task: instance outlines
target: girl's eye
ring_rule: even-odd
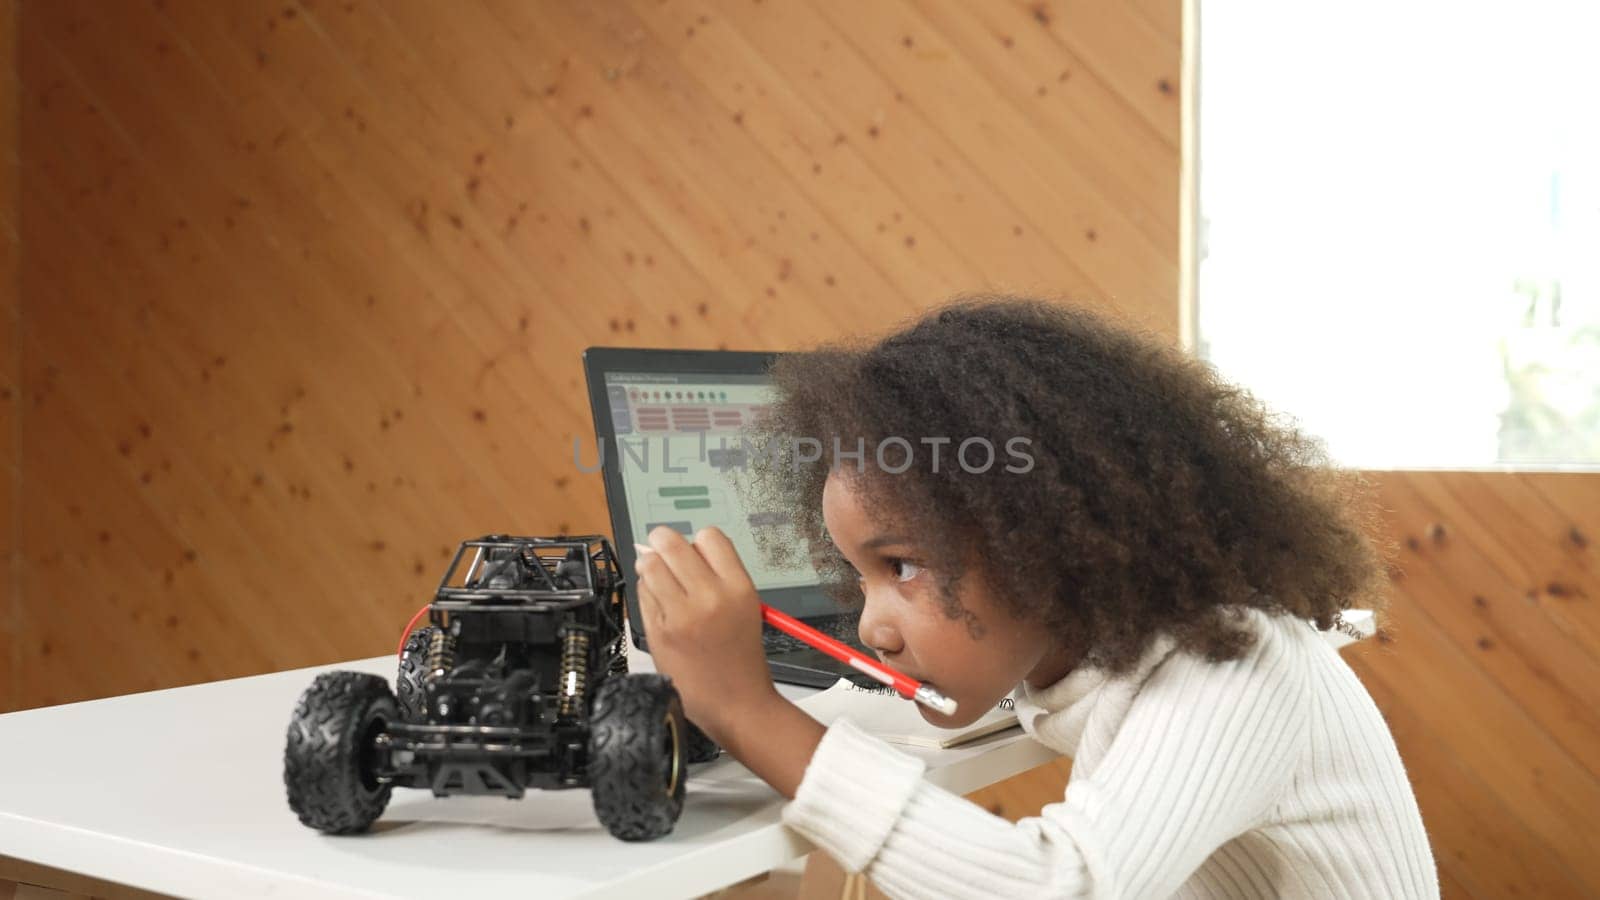
[[[906,560],[898,558],[890,558],[888,561],[891,567],[899,567],[903,573],[906,569],[910,569],[910,574],[903,574],[899,576],[898,580],[903,581],[909,581],[915,578],[923,569],[916,564]]]

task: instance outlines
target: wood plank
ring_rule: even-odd
[[[863,243],[881,255],[924,267],[947,246],[957,247],[984,270],[983,282],[948,284],[943,294],[959,289],[1038,290],[1099,296],[1078,265],[1038,230],[1026,228],[1016,205],[995,193],[980,170],[967,161],[951,142],[908,105],[907,97],[869,66],[866,58],[845,49],[828,24],[803,9],[778,8],[753,10],[689,3],[655,6],[641,2],[633,7],[680,56],[699,61],[704,83],[716,84],[715,58],[720,48],[744,46],[763,57],[763,81],[748,87],[742,78],[733,82],[734,92],[748,95],[742,108],[747,122],[781,116],[779,124],[763,124],[762,128],[788,128],[786,113],[795,100],[816,111],[825,124],[820,132],[802,133],[800,139],[824,172],[863,167],[893,195],[854,215],[871,219],[874,228]],[[833,54],[826,62],[808,48],[814,40]]]
[[[0,605],[0,711],[13,707],[16,701],[17,653],[22,634],[19,626],[21,577],[17,556],[20,529],[18,516],[21,481],[20,436],[23,401],[20,374],[20,282],[21,250],[19,172],[20,87],[17,60],[19,4],[14,0],[0,0],[0,58],[8,61],[0,73],[0,283],[5,287],[0,292],[0,590],[5,591],[5,602]]]
[[[626,32],[635,28],[647,31],[663,53],[671,53],[686,75],[778,165],[826,219],[827,228],[807,233],[815,247],[795,247],[801,266],[826,257],[822,248],[838,242],[870,251],[869,262],[909,297],[927,303],[965,286],[980,284],[998,274],[995,264],[967,239],[971,224],[940,216],[930,209],[945,202],[943,186],[924,192],[907,192],[885,179],[846,132],[851,124],[801,93],[800,86],[784,78],[761,53],[721,16],[700,13],[688,6],[646,2],[628,4],[634,19],[611,7],[611,28]],[[916,246],[925,252],[907,252],[905,235],[916,235]],[[836,287],[824,277],[824,287]]]
[[[669,311],[668,327],[692,321],[708,326],[730,317],[750,330],[739,347],[781,347],[784,336],[812,333],[817,323],[800,322],[793,316],[794,303],[777,303],[780,287],[787,302],[799,292],[821,291],[820,276],[804,263],[805,251],[793,246],[768,269],[756,259],[744,270],[728,266],[732,236],[722,209],[706,208],[704,198],[689,186],[703,180],[703,175],[667,173],[638,179],[614,164],[619,136],[611,134],[603,92],[586,95],[582,105],[558,104],[553,98],[578,90],[561,84],[570,68],[543,57],[535,84],[515,64],[527,56],[527,44],[510,38],[485,46],[482,34],[505,35],[505,29],[478,6],[440,27],[434,26],[425,8],[387,7],[391,42],[426,41],[417,52],[460,60],[460,76],[474,84],[519,83],[518,96],[484,100],[518,110],[512,119],[529,131],[512,150],[551,183],[582,182],[591,186],[587,196],[573,200],[567,221],[586,223],[582,247],[567,248],[578,259],[587,245],[608,244],[604,266],[629,273],[629,288],[654,311]],[[764,238],[794,242],[793,230],[804,221],[800,210],[792,217],[781,211],[765,227]],[[757,247],[756,221],[748,221],[744,249]],[[605,152],[595,154],[576,137],[581,132]],[[553,188],[541,184],[538,194],[549,199]],[[690,129],[676,140],[697,140]],[[783,312],[782,318],[768,322],[773,311]],[[580,122],[581,130],[567,126],[570,119]]]
[[[1593,849],[1600,839],[1583,824],[1600,799],[1600,784],[1535,723],[1517,700],[1509,697],[1413,603],[1400,594],[1390,606],[1388,627],[1398,650],[1387,658],[1386,677],[1419,701],[1415,708],[1422,723],[1478,775],[1486,787],[1538,837],[1569,862],[1596,858]],[[1600,889],[1600,878],[1591,883]]]
[[[345,289],[325,291],[320,279],[312,282],[316,294],[322,294],[324,301],[305,308],[301,315],[303,333],[316,340],[326,335],[332,342],[328,350],[313,357],[302,350],[307,338],[286,334],[290,339],[278,341],[275,356],[299,361],[299,372],[291,372],[286,389],[292,399],[302,392],[311,393],[305,385],[318,381],[330,381],[343,387],[365,387],[366,392],[338,398],[345,403],[342,409],[331,410],[334,421],[369,422],[384,429],[401,406],[412,406],[414,412],[431,413],[426,404],[412,404],[421,390],[420,380],[406,377],[411,373],[424,374],[442,368],[437,358],[454,352],[452,336],[468,344],[462,350],[471,353],[472,345],[462,329],[453,329],[451,325],[477,316],[473,311],[448,317],[430,327],[428,337],[445,343],[433,352],[424,351],[414,336],[419,358],[412,364],[393,358],[392,348],[370,339],[373,330],[385,328],[386,317],[372,300],[372,283],[361,283],[348,267],[339,266],[340,276],[351,283]],[[172,312],[185,325],[192,325],[198,333],[193,339],[202,347],[231,347],[242,353],[251,348],[264,329],[273,328],[282,316],[275,304],[260,304],[245,312],[259,315],[258,319],[247,314],[240,322],[237,308],[226,315],[213,316],[214,308],[189,304]],[[201,259],[193,263],[198,266],[212,263],[206,271],[214,274],[216,291],[227,292],[229,282],[241,278],[260,278],[264,284],[280,281],[282,294],[292,296],[297,288],[276,277],[274,273],[294,269],[297,262],[293,249],[282,253],[238,252],[234,247],[221,244],[212,245],[207,239],[216,233],[208,229],[198,240]],[[197,169],[218,150],[167,144],[167,135],[147,120],[141,137],[175,158],[193,159]],[[539,431],[526,417],[508,416],[512,429],[521,432],[519,440],[533,441]],[[510,496],[511,484],[490,480],[485,487],[485,499]],[[482,370],[477,374],[495,376],[487,385],[496,388],[513,387],[492,370]],[[463,397],[482,393],[481,387],[459,377]],[[96,57],[104,61],[116,61],[115,48],[123,43],[117,40]],[[148,104],[140,107],[148,115],[160,98],[152,97],[126,101]],[[468,469],[460,452],[461,442],[450,465],[461,470]],[[466,409],[456,408],[452,415],[467,423]],[[197,217],[197,223],[223,219],[225,211],[215,217]],[[203,183],[197,191],[197,203],[207,196]],[[459,428],[439,427],[440,432],[447,435],[458,432]],[[322,392],[316,391],[307,405],[315,406]],[[360,300],[363,287],[369,301],[364,308]],[[383,270],[375,258],[369,271]],[[239,389],[248,388],[246,383],[230,393],[230,402]],[[270,357],[263,362],[269,370],[274,367]],[[212,191],[210,196],[222,195],[226,199],[226,191]],[[504,410],[486,403],[494,414]],[[375,459],[393,450],[370,454]],[[269,418],[268,430],[279,423]],[[269,407],[284,406],[281,398]],[[501,396],[515,396],[511,390],[505,390]],[[330,274],[331,265],[317,274]],[[177,209],[174,215],[193,210]],[[302,281],[298,288],[304,291],[307,285]],[[112,83],[134,80],[117,78]],[[101,217],[90,217],[88,221],[99,221]],[[247,358],[243,366],[254,366]]]
[[[1600,776],[1600,661],[1524,599],[1522,588],[1489,563],[1476,544],[1482,537],[1459,508],[1435,509],[1412,487],[1415,473],[1397,472],[1380,475],[1381,497],[1390,509],[1388,517],[1404,547],[1399,561],[1406,574],[1399,588],[1463,651],[1575,759],[1593,775]]]
[[[1185,0],[1135,0],[1132,4],[1139,14],[1173,49],[1181,45],[1183,36],[1182,32],[1183,20],[1182,8]]]
[[[1469,891],[1464,884],[1447,872],[1440,872],[1440,880],[1441,900],[1451,900],[1472,898],[1476,896]]]
[[[1600,565],[1595,565],[1596,554],[1568,552],[1574,549],[1571,539],[1572,519],[1541,502],[1541,495],[1529,493],[1523,481],[1506,477],[1465,479],[1457,477],[1446,480],[1455,492],[1483,510],[1496,521],[1497,532],[1521,559],[1538,562],[1530,566],[1538,576],[1534,600],[1545,611],[1589,635],[1600,634]]]
[[[1416,642],[1403,636],[1389,645],[1370,640],[1341,651],[1383,713],[1400,753],[1429,834],[1441,880],[1464,887],[1467,896],[1494,897],[1521,895],[1544,897],[1581,897],[1584,884],[1550,846],[1533,833],[1516,813],[1517,802],[1504,802],[1484,783],[1481,770],[1455,751],[1445,736],[1430,727],[1419,714],[1416,706],[1428,703],[1394,671],[1393,658],[1410,652]]]
[[[370,323],[363,323],[352,326],[351,331],[357,334],[360,334],[371,330],[372,326]],[[488,326],[489,330],[501,331],[506,330],[498,322]],[[575,384],[576,379],[575,375],[569,374],[567,380]],[[516,419],[514,416],[514,421],[528,422],[531,428],[531,423],[527,418]],[[495,357],[489,357],[490,368],[494,368]],[[375,264],[371,268],[374,270],[381,270],[383,266]],[[532,353],[521,354],[524,356],[530,356],[541,355],[536,352]],[[507,379],[512,384],[518,383],[519,379]],[[534,379],[533,381],[545,380],[548,381],[553,379]],[[486,370],[481,370],[479,374],[482,375]],[[543,329],[535,329],[542,333]],[[429,354],[435,356],[440,354]],[[352,287],[359,287],[357,284]],[[374,259],[374,263],[379,262]],[[550,404],[543,404],[542,405],[547,406]],[[332,216],[327,217],[331,220]],[[370,293],[368,296],[370,301]],[[468,314],[472,314],[470,310]]]
[[[294,536],[240,532],[221,510],[237,507],[293,506],[297,501],[264,487],[253,494],[241,484],[248,474],[190,448],[206,446],[204,418],[169,412],[161,424],[173,432],[171,443],[145,445],[127,413],[111,417],[80,410],[84,398],[135,411],[143,397],[169,383],[157,367],[125,368],[125,380],[103,368],[94,349],[115,343],[115,332],[100,330],[112,318],[89,313],[74,317],[75,328],[45,328],[30,344],[41,403],[28,436],[39,477],[29,482],[38,496],[24,499],[38,539],[39,573],[29,602],[66,615],[64,635],[78,634],[86,649],[105,647],[118,634],[143,622],[142,639],[153,651],[129,659],[135,665],[188,660],[180,674],[164,670],[162,686],[265,670],[281,661],[304,665],[347,657],[335,650],[315,648],[327,633],[361,633],[372,647],[375,618],[363,614],[363,582],[354,572],[324,573],[315,564],[315,546]],[[261,610],[276,610],[280,598],[306,595],[307,586],[293,582],[311,573],[339,597],[339,580],[348,579],[342,593],[352,601],[330,604],[315,617],[260,616]],[[104,640],[90,640],[73,599],[98,600],[130,617]],[[57,292],[49,314],[73,310],[64,299],[74,295],[72,269],[45,269],[43,259],[35,261]],[[105,673],[114,680],[98,696],[121,693],[118,667],[65,665],[67,670]],[[47,570],[60,561],[62,547],[81,546],[86,537],[94,543],[94,554],[72,554],[65,560],[70,577]],[[207,503],[202,499],[212,484],[248,492]],[[47,234],[46,204],[35,204],[31,221],[40,234]],[[100,484],[74,475],[120,471],[123,477]],[[42,342],[74,336],[82,342],[60,350]],[[96,585],[94,592],[61,592],[70,585]],[[60,359],[75,363],[55,368],[42,361]],[[36,671],[52,671],[45,652]],[[102,618],[97,614],[85,620],[90,628]],[[64,511],[66,519],[40,515]],[[263,537],[273,552],[262,553]]]
[[[442,117],[446,110],[455,121],[449,129],[470,136],[432,152],[473,158],[472,167],[459,175],[471,203],[500,210],[490,217],[504,220],[502,231],[518,230],[514,257],[538,262],[527,269],[549,284],[553,297],[593,297],[594,307],[628,315],[630,339],[656,345],[680,341],[671,334],[677,325],[706,318],[696,307],[710,302],[732,316],[745,308],[745,297],[717,298],[714,287],[685,266],[661,232],[642,223],[638,202],[587,159],[559,122],[544,115],[525,73],[496,60],[475,37],[486,29],[478,26],[466,42],[457,42],[461,20],[454,15],[441,22],[429,6],[381,8],[378,23],[330,12],[304,16],[333,47],[354,47],[350,63],[364,83],[396,87],[395,94],[372,92],[380,105],[369,114],[374,118],[392,117],[401,123]],[[449,59],[450,79],[441,78],[430,59]],[[408,15],[425,15],[426,22],[409,25]],[[634,318],[643,330],[633,332]]]
[[[1591,572],[1600,570],[1600,498],[1600,480],[1592,473],[1552,473],[1518,472],[1511,476],[1528,487],[1532,494],[1567,518],[1565,530],[1558,536],[1557,542],[1563,553],[1576,559]]]
[[[750,151],[750,136],[730,117],[712,113],[695,81],[654,45],[644,28],[617,25],[624,8],[561,6],[543,10],[515,4],[490,4],[505,57],[535,49],[549,58],[570,58],[574,63],[553,74],[554,91],[539,96],[601,169],[613,173],[631,172],[664,191],[637,193],[650,201],[652,214],[697,266],[730,280],[730,294],[756,298],[741,321],[800,339],[876,329],[926,304],[889,280],[861,253],[834,254],[834,271],[796,267],[798,234],[826,230],[826,216],[807,200],[801,188],[763,154]],[[690,228],[668,225],[667,209],[688,210]],[[841,301],[805,305],[836,287]],[[608,65],[618,73],[607,79]]]
[[[1107,295],[1078,256],[1082,234],[1066,238],[1052,231],[1053,220],[1038,228],[1029,223],[1026,206],[994,186],[994,175],[964,152],[957,137],[941,130],[927,106],[932,100],[912,94],[919,86],[884,71],[873,57],[853,46],[837,28],[811,8],[787,4],[716,7],[707,4],[685,3],[669,6],[678,21],[693,21],[696,41],[707,28],[719,42],[724,27],[731,28],[746,44],[760,49],[775,73],[811,107],[824,111],[838,132],[820,164],[827,167],[834,156],[855,152],[905,199],[918,219],[934,222],[949,242],[961,244],[1005,276],[989,285],[999,289],[1078,294],[1083,299],[1104,299]],[[893,220],[893,208],[876,210],[885,232],[898,240],[912,239],[920,249],[922,239],[903,222]],[[656,21],[669,14],[664,10],[651,16]],[[911,52],[897,45],[895,53]]]
[[[416,116],[443,106],[467,120],[464,130],[482,135],[470,172],[463,174],[472,201],[504,217],[503,232],[518,256],[537,261],[537,269],[555,297],[585,297],[601,308],[626,310],[629,340],[652,345],[707,345],[713,342],[719,321],[737,321],[753,301],[707,278],[673,247],[667,234],[691,225],[678,220],[657,228],[647,219],[635,193],[646,186],[618,182],[588,159],[560,122],[538,102],[528,74],[485,50],[478,37],[490,26],[460,15],[413,24],[406,16],[430,13],[429,7],[385,7],[380,29],[364,19],[337,15],[312,15],[320,30],[336,46],[355,47],[354,62],[367,80],[404,89],[418,100],[418,109],[402,112]],[[429,58],[449,58],[451,79],[441,79]],[[781,335],[762,335],[758,340],[775,347]]]
[[[361,635],[366,642],[371,642],[375,634],[379,635],[379,639],[386,647],[388,638],[387,633],[390,627],[383,627],[381,632],[375,631],[370,619],[352,626],[343,630],[347,633]],[[176,395],[173,404],[174,408],[183,408],[185,404],[185,398],[180,395]],[[413,599],[402,601],[404,608],[403,613],[408,614],[416,601]],[[81,396],[96,396],[105,392],[92,389],[80,391]],[[92,344],[91,346],[107,346],[114,342],[111,335],[107,335],[103,338],[110,343],[105,342]],[[250,556],[250,551],[245,548],[241,548],[239,556]],[[287,346],[293,346],[295,342],[292,339],[281,342]],[[294,544],[295,540],[292,536],[288,538],[287,543]],[[300,626],[303,628],[315,628],[314,624]],[[65,333],[70,334],[77,333],[69,328]],[[313,571],[313,567],[307,566],[304,571]],[[237,393],[229,399],[232,400],[237,399]],[[224,474],[226,474],[226,462],[224,462]],[[101,320],[96,319],[92,319],[97,323]],[[292,644],[288,644],[291,648],[296,645]],[[69,355],[67,358],[76,358]],[[368,655],[366,652],[359,655]],[[86,470],[78,469],[79,472]],[[354,654],[342,654],[345,655],[356,655]],[[115,380],[113,379],[102,379],[105,380]],[[203,443],[197,441],[196,444]],[[319,660],[310,660],[309,662]],[[338,465],[335,461],[333,464]],[[279,561],[281,565],[281,557]],[[330,456],[330,461],[333,459]],[[417,564],[420,566],[420,562]],[[334,418],[337,419],[336,415]]]
[[[170,896],[151,892],[119,883],[91,878],[66,870],[37,864],[0,854],[0,900],[9,900],[4,888],[7,882],[29,886],[38,886],[49,893],[27,893],[19,892],[14,895],[19,900],[65,900],[78,897],[93,898],[100,900],[162,900]]]
[[[358,170],[364,177],[329,178],[326,185],[346,193],[339,204],[375,237],[388,237],[392,244],[351,244],[369,250],[371,271],[395,267],[429,287],[472,339],[477,356],[497,360],[491,377],[524,408],[557,411],[577,421],[587,412],[580,395],[537,390],[574,370],[574,361],[546,370],[550,360],[572,360],[570,348],[607,326],[604,315],[585,303],[560,307],[502,242],[488,239],[501,224],[469,207],[465,178],[439,173],[436,158],[470,159],[474,143],[435,146],[451,128],[417,128],[400,116],[378,115],[386,101],[373,93],[376,85],[350,73],[343,59],[297,15],[281,28],[263,29],[240,8],[210,4],[174,4],[168,8],[176,26],[219,39],[194,43],[214,72],[228,71],[234,79],[256,78],[285,115],[303,116],[309,110],[321,127],[307,133],[306,147],[317,165],[339,173]],[[508,335],[518,334],[519,297],[531,298],[539,308],[562,309],[564,314],[547,316],[525,332],[526,352],[495,355],[496,345]],[[270,76],[250,75],[239,64],[253,57],[252,41],[262,41],[272,48]],[[404,213],[407,205],[432,201],[441,220],[422,229]],[[342,100],[331,92],[308,89],[319,82],[342,84],[353,98]],[[439,266],[415,266],[418,255]],[[367,149],[380,146],[389,151],[362,156]],[[396,92],[387,102],[402,103],[402,93]]]
[[[1044,3],[1033,0],[1011,0],[1011,5],[1032,18],[1070,51],[1086,60],[1150,126],[1154,127],[1173,147],[1179,142],[1178,93],[1179,41],[1153,26],[1147,17],[1128,3],[1105,3],[1094,0],[1066,0]]]
[[[145,307],[121,303],[96,316],[92,305],[118,289],[91,283],[77,287],[78,279],[88,271],[73,265],[69,255],[37,281],[41,290],[50,290],[57,302],[39,307],[41,328],[57,338],[78,342],[54,351],[50,358],[74,361],[57,368],[64,381],[83,373],[98,373],[74,385],[78,398],[116,398],[122,401],[92,415],[93,420],[117,423],[120,433],[107,439],[106,446],[121,447],[133,481],[164,486],[175,457],[178,480],[202,465],[210,468],[209,478],[181,489],[176,496],[203,497],[210,485],[235,483],[251,477],[249,468],[231,466],[230,459],[250,458],[249,452],[228,457],[204,456],[189,464],[189,449],[216,443],[214,423],[241,407],[252,408],[247,399],[255,394],[257,409],[285,404],[277,413],[265,412],[257,434],[268,436],[262,457],[273,457],[280,443],[293,445],[276,432],[277,423],[297,417],[303,410],[288,411],[297,398],[264,398],[254,381],[219,382],[217,391],[206,391],[210,377],[173,371],[170,361],[191,354],[167,340],[184,332],[170,320],[144,340],[153,352],[143,394],[125,393],[116,373],[100,369],[95,348],[116,345],[117,335],[139,333],[142,317],[150,316]],[[199,341],[208,346],[234,346],[266,352],[263,362],[253,363],[248,352],[239,353],[241,369],[259,371],[274,367],[274,359],[296,358],[310,339],[326,341],[328,334],[317,328],[298,338],[287,333],[275,335],[271,317],[255,320],[237,308],[217,323],[242,322],[246,338]],[[308,535],[335,544],[359,519],[354,497],[334,502],[333,511],[344,513]],[[296,511],[285,514],[281,533],[267,536],[281,540],[280,561],[298,556],[304,542],[293,537],[308,534]],[[61,469],[48,454],[41,454],[40,477],[51,483],[69,482],[80,469]],[[191,515],[211,521],[232,519],[228,506],[213,495],[211,503],[198,505]],[[320,364],[300,362],[305,369],[334,375],[343,348],[331,347]],[[295,480],[305,473],[291,449],[274,468]],[[333,431],[350,419],[347,408],[328,409],[322,429]],[[313,424],[317,424],[320,393],[298,397]],[[363,584],[353,573],[333,573],[333,582],[353,591]],[[164,416],[174,429],[171,441],[145,423]],[[160,289],[165,270],[156,269],[142,282]],[[74,298],[91,306],[72,315]],[[65,239],[46,244],[47,249],[68,246]],[[211,400],[211,411],[197,401],[203,396]],[[249,344],[263,335],[277,340]],[[92,222],[100,219],[91,215],[75,221]],[[337,460],[325,460],[323,466],[337,467]],[[249,554],[246,544],[237,549],[241,555]],[[63,321],[52,329],[52,318]],[[47,256],[40,265],[52,265]]]
[[[945,133],[1001,194],[1024,213],[1024,226],[1042,230],[1116,305],[1143,315],[1171,305],[1176,293],[1176,242],[1155,245],[1131,222],[1126,211],[1063,160],[1025,114],[1010,108],[953,47],[912,10],[897,3],[848,4],[825,3],[818,6],[833,28],[834,40],[865,58],[908,99],[903,105]],[[775,7],[763,6],[755,14],[741,10],[742,17],[763,18]],[[882,132],[899,125],[898,118],[879,127]],[[1163,331],[1176,335],[1175,320]],[[906,36],[912,37],[912,47],[903,46]]]
[[[965,795],[966,799],[1013,823],[1024,817],[1038,816],[1045,805],[1064,802],[1072,764],[1071,757],[1062,756],[1057,759],[1040,765],[1005,780]]]
[[[1600,593],[1580,571],[1569,569],[1554,540],[1546,546],[1529,533],[1525,523],[1492,492],[1482,488],[1490,477],[1469,481],[1450,477],[1445,473],[1415,472],[1408,482],[1427,502],[1443,510],[1449,508],[1458,521],[1474,523],[1472,528],[1476,543],[1497,568],[1516,581],[1523,590],[1523,598],[1543,611],[1549,619],[1585,647],[1600,648],[1600,611],[1596,611],[1592,602],[1565,602],[1568,598],[1581,601]]]
[[[975,4],[937,0],[912,0],[918,13],[987,80],[1006,101],[1033,121],[1047,143],[1091,182],[1115,196],[1131,198],[1126,207],[1131,221],[1158,246],[1167,247],[1178,232],[1179,148],[1165,133],[1136,115],[1129,115],[1127,105],[1096,69],[1057,40],[1047,5]]]

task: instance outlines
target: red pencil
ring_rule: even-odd
[[[904,697],[920,703],[946,715],[953,715],[958,707],[956,701],[943,695],[930,685],[925,684],[863,654],[851,647],[762,602],[761,606],[763,621],[788,634],[893,688]],[[653,547],[636,542],[635,546],[639,553],[656,552]]]

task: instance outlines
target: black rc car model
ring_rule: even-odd
[[[435,796],[462,794],[522,797],[526,789],[591,788],[597,819],[619,840],[649,840],[671,832],[683,807],[688,764],[716,758],[719,747],[684,717],[680,698],[668,677],[652,673],[628,674],[624,628],[626,586],[609,541],[598,535],[546,538],[493,535],[462,542],[428,607],[428,625],[407,634],[400,652],[396,690],[381,677],[351,670],[321,673],[298,699],[287,733],[284,776],[290,806],[305,825],[330,834],[365,831],[385,809],[394,786],[430,789]]]

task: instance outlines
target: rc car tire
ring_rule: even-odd
[[[684,804],[689,727],[677,692],[669,677],[654,673],[637,673],[605,680],[595,696],[590,719],[589,771],[594,809],[600,821],[614,837],[627,841],[650,840],[672,832]]]
[[[396,694],[399,707],[406,721],[421,721],[426,717],[425,700],[422,684],[426,669],[426,659],[434,634],[441,630],[436,626],[427,626],[411,633],[406,639],[400,657],[396,681]]]
[[[284,760],[284,778],[289,804],[303,824],[328,834],[346,834],[364,831],[380,816],[390,799],[391,785],[375,780],[372,741],[387,723],[398,718],[398,706],[386,680],[376,675],[345,670],[320,674],[300,697],[288,729]]]

